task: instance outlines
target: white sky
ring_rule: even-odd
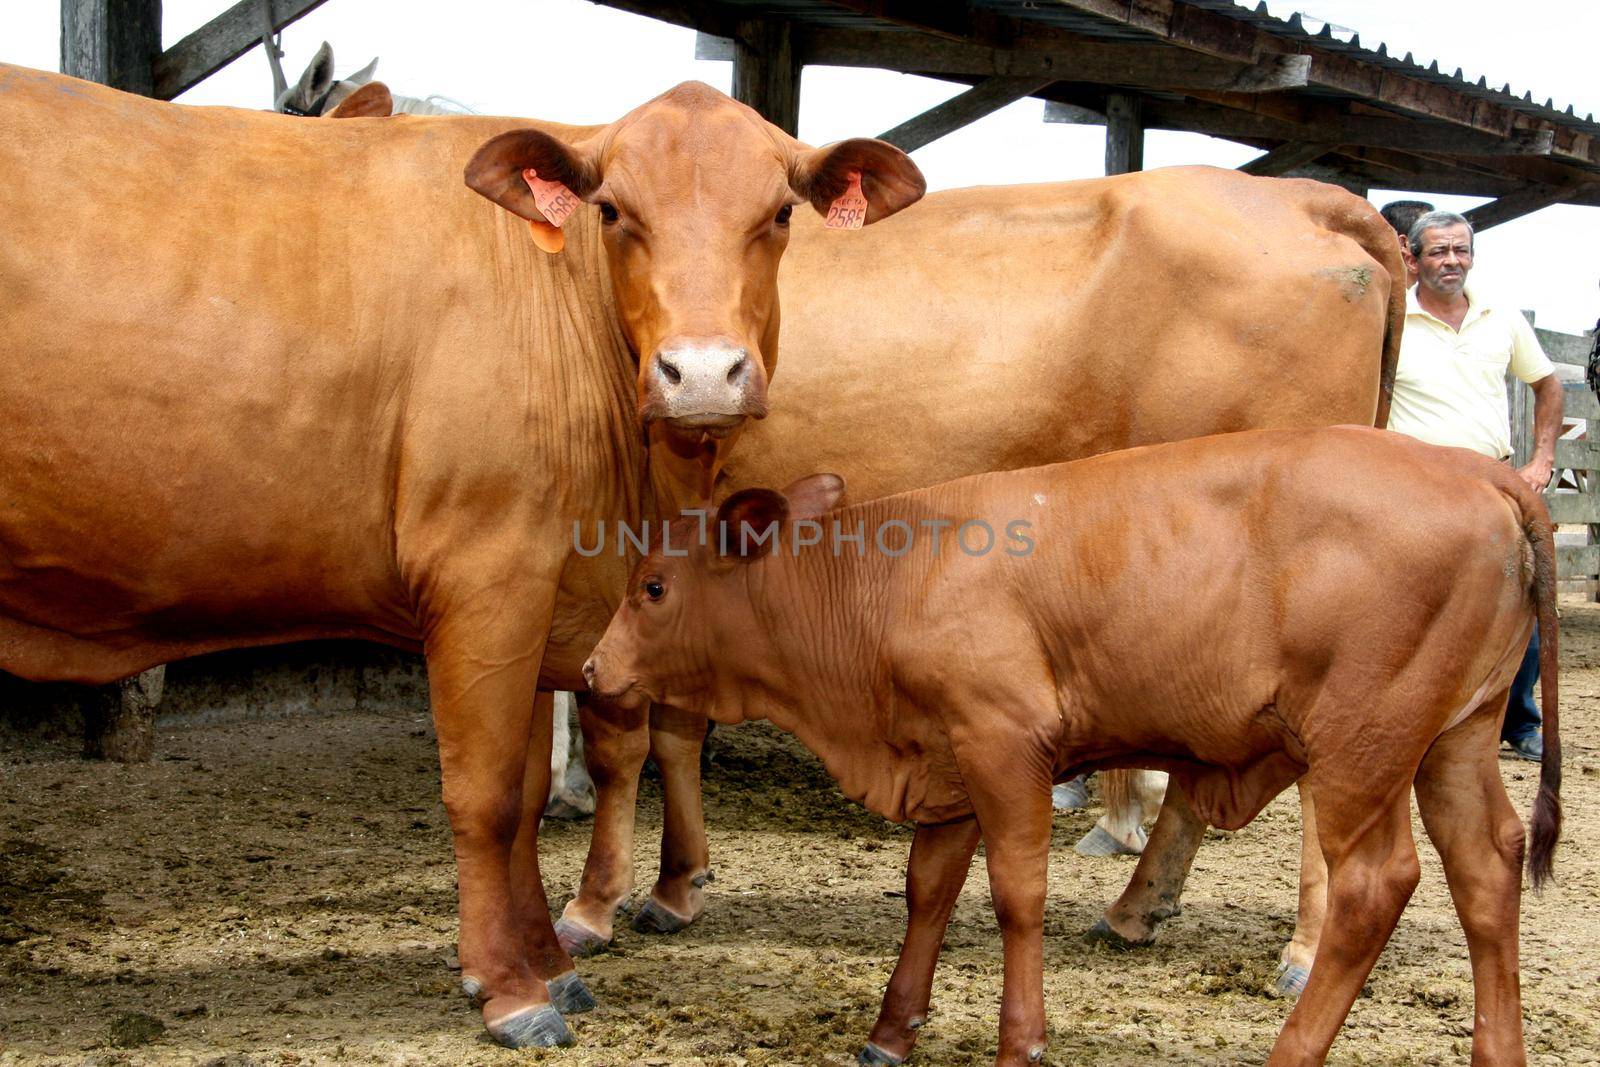
[[[416,96],[441,93],[487,113],[526,115],[578,123],[604,123],[681,80],[698,79],[728,91],[732,64],[693,60],[693,32],[579,0],[332,0],[284,32],[285,73],[295,81],[322,40],[331,41],[341,77],[379,55],[378,76],[399,93]],[[1600,4],[1585,0],[1370,0],[1268,0],[1274,14],[1285,17],[1296,8],[1359,33],[1366,48],[1387,41],[1391,55],[1413,51],[1418,59],[1514,88],[1584,113],[1600,111],[1600,81],[1594,77],[1594,50],[1600,38]],[[1576,332],[1592,327],[1600,311],[1600,208],[1556,206],[1485,232],[1479,243],[1474,280],[1520,307],[1536,309],[1540,326]],[[1042,102],[1026,99],[913,153],[934,188],[1072,179],[1099,175],[1103,166],[1103,129],[1041,123]],[[808,67],[803,80],[799,136],[812,143],[881,132],[961,90],[957,85],[882,71]],[[53,70],[59,67],[59,0],[6,0],[0,7],[0,61]],[[186,103],[265,107],[271,103],[268,63],[258,48],[179,99]],[[1248,147],[1195,135],[1152,130],[1146,138],[1146,167],[1196,163],[1235,167],[1256,154]],[[165,42],[168,46],[221,11],[228,0],[165,0]],[[1423,196],[1441,207],[1462,210],[1482,202],[1474,197]],[[1369,195],[1379,205],[1406,193],[1375,189]]]

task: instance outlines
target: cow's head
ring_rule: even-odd
[[[760,117],[754,110],[701,83],[684,83],[575,144],[533,128],[498,135],[480,148],[465,171],[472,189],[530,222],[535,242],[552,253],[564,246],[559,225],[572,206],[562,196],[588,203],[597,212],[623,330],[639,361],[637,396],[639,417],[686,436],[726,436],[750,417],[765,416],[767,380],[775,359],[778,328],[777,272],[795,206],[808,203],[825,215],[847,192],[865,197],[864,223],[876,222],[917,201],[926,189],[923,176],[904,153],[886,142],[860,138],[817,149],[804,145]]]
[[[782,492],[752,488],[731,495],[704,529],[696,519],[683,519],[673,524],[663,544],[647,555],[634,570],[629,591],[582,671],[592,692],[619,709],[635,710],[648,700],[660,701],[725,722],[741,721],[745,705],[739,694],[745,690],[783,688],[761,673],[781,669],[782,658],[771,648],[768,623],[775,606],[761,601],[768,587],[750,578],[753,566],[776,551],[789,552],[798,520],[817,518],[840,503],[844,482],[834,474],[817,474],[796,482]]]

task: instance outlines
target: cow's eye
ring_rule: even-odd
[[[664,595],[665,591],[663,583],[656,579],[647,579],[643,585],[643,588],[648,598],[652,601],[660,601]]]
[[[781,226],[785,226],[789,224],[793,211],[793,205],[785,205],[779,209],[775,219],[775,224]]]
[[[607,224],[611,224],[616,223],[619,219],[619,213],[616,207],[610,202],[602,201],[598,204],[603,222]]]

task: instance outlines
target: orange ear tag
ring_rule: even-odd
[[[535,244],[544,251],[551,253],[559,252],[564,246],[564,236],[560,228],[566,220],[579,206],[580,201],[563,183],[538,179],[536,169],[526,167],[521,174],[530,189],[540,213],[544,215],[544,220],[528,220]]]
[[[831,205],[825,218],[825,228],[853,230],[862,228],[865,224],[868,202],[861,188],[861,175],[859,171],[852,171],[846,189]]]

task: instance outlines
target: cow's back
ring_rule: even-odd
[[[1372,422],[1377,407],[1390,282],[1388,266],[1367,252],[1377,219],[1369,204],[1331,185],[1260,178],[1195,166],[1071,183],[954,190],[929,195],[917,209],[859,234],[838,235],[799,225],[782,269],[783,339],[771,418],[754,427],[729,466],[731,485],[778,484],[819,469],[845,474],[854,499],[866,499],[972,473],[1072,459],[1117,448],[1252,427]]]
[[[538,271],[583,271],[582,265],[539,265],[523,233],[459,182],[472,149],[516,120],[411,118],[401,131],[372,122],[309,123],[262,112],[170,106],[24,68],[0,67],[0,211],[8,230],[0,251],[0,423],[0,481],[0,669],[36,676],[98,678],[212,647],[343,633],[414,644],[418,617],[395,545],[406,525],[460,512],[452,497],[469,488],[504,511],[507,498],[551,508],[559,494],[495,492],[548,473],[564,460],[559,395],[535,390],[557,326],[530,313],[530,301],[551,295]]]

